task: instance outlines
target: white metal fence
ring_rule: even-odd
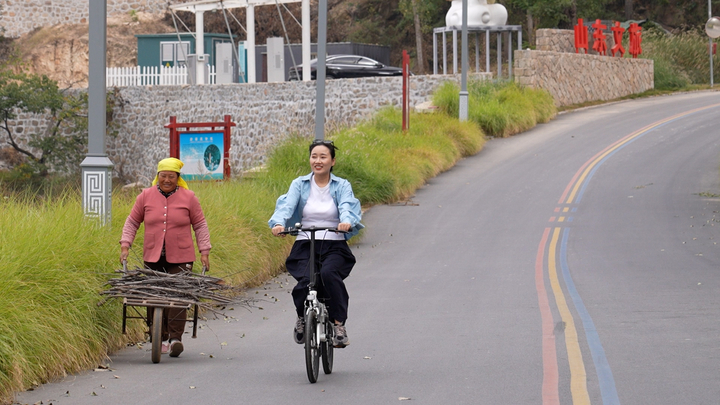
[[[188,84],[188,71],[187,67],[177,66],[170,67],[156,66],[149,67],[145,66],[139,66],[135,67],[108,67],[106,74],[106,86],[111,87],[146,86],[149,85],[184,85]],[[214,66],[209,66],[209,84],[216,84],[216,71]]]

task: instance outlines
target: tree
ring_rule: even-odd
[[[418,67],[418,74],[424,74],[424,61],[422,49],[422,30],[419,11],[418,4],[418,0],[411,0],[413,13],[415,30],[416,42],[417,53]]]
[[[45,176],[52,170],[60,172],[70,172],[77,169],[85,151],[87,140],[87,93],[72,95],[58,88],[57,83],[46,76],[14,72],[11,67],[5,66],[0,72],[0,129],[7,137],[7,142],[12,148],[26,157],[33,172]],[[11,123],[22,113],[38,114],[48,117],[46,130],[35,133],[27,133],[27,128],[23,128],[23,133],[17,133]]]
[[[633,0],[625,0],[625,19],[628,20],[632,19],[633,15]]]
[[[450,5],[446,0],[400,0],[398,6],[403,18],[397,25],[406,29],[410,32],[414,34],[415,54],[417,61],[416,72],[423,74],[428,67],[428,60],[425,55],[433,53],[431,51],[432,37],[433,28],[445,25],[445,15]],[[410,41],[401,41],[405,43]]]

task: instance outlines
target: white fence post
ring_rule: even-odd
[[[187,67],[183,66],[174,66],[170,67],[160,66],[137,66],[135,67],[108,67],[106,70],[106,83],[108,87],[146,86],[159,85],[187,85]],[[210,79],[209,84],[215,84],[217,75],[215,66],[209,66]]]

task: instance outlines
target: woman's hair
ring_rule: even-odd
[[[332,141],[316,139],[310,144],[309,149],[309,154],[312,154],[312,150],[317,146],[321,145],[325,146],[330,150],[331,158],[334,159],[335,157],[335,150],[338,149],[334,144],[333,141]]]

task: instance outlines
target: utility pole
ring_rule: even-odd
[[[82,172],[82,201],[83,211],[86,217],[97,218],[104,225],[110,223],[111,215],[112,163],[107,156],[105,146],[106,124],[106,51],[107,5],[106,0],[89,0],[89,60],[88,91],[88,153],[81,164]]]
[[[319,0],[318,11],[318,36],[317,53],[316,76],[316,103],[315,126],[315,139],[324,140],[325,109],[325,90],[326,68],[326,53],[327,31],[327,0]]]
[[[462,5],[462,31],[461,66],[461,89],[459,97],[459,121],[468,121],[468,102],[467,81],[468,59],[468,41],[467,24],[468,0],[463,0]]]
[[[709,49],[710,71],[710,88],[714,87],[714,72],[713,49],[713,39],[711,36],[709,39]],[[708,0],[708,12],[709,20],[712,19],[712,0]]]

